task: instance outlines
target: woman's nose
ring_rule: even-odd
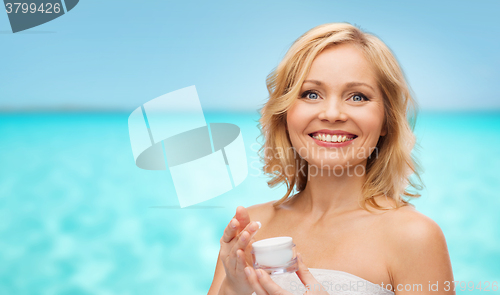
[[[332,98],[327,99],[326,98],[325,103],[320,106],[321,110],[318,116],[319,119],[328,121],[332,123],[336,122],[337,121],[344,121],[348,118],[345,112],[344,107],[340,99],[337,99],[332,97]]]

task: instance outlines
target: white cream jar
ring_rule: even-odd
[[[298,268],[295,246],[291,237],[277,237],[260,240],[252,243],[252,253],[254,268],[257,269],[262,269],[266,271],[270,274],[277,274],[289,272],[295,272]]]

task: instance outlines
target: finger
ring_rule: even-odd
[[[251,245],[256,241],[255,239],[255,235],[253,234],[250,239],[249,243],[247,244],[247,248],[249,248],[249,251],[245,251],[246,257],[248,264],[252,265],[253,263],[253,258],[251,252]],[[261,227],[261,223],[258,221],[255,222],[258,224],[258,229],[262,228]]]
[[[240,249],[235,250],[237,251],[237,255],[236,264],[236,272],[239,273],[243,273],[245,268],[249,264],[247,264],[244,251]]]
[[[252,222],[238,235],[240,236],[235,239],[236,241],[232,251],[237,251],[235,250],[240,249],[245,250],[250,241],[253,236],[257,231],[259,228],[259,223],[257,222]]]
[[[253,238],[252,238],[247,247],[247,249],[245,249],[245,259],[247,263],[247,264],[252,266],[254,262],[253,259],[252,252],[252,248],[251,244],[253,243]]]
[[[227,259],[228,259],[228,266],[231,269],[237,269],[237,260],[241,258],[237,256],[237,249],[245,250],[249,242],[251,237],[259,228],[259,224],[256,222],[252,222],[238,235],[230,242],[233,243]],[[241,257],[245,261],[245,254],[241,255]],[[246,262],[243,265],[244,268],[246,266]]]
[[[261,228],[261,223],[258,221],[253,221],[255,222],[250,222],[244,229],[244,231],[247,231],[250,235],[250,240],[252,239],[254,234]]]
[[[268,294],[264,288],[260,285],[256,272],[252,267],[246,267],[244,270],[249,283],[253,290],[257,295],[268,295]]]
[[[288,295],[293,295],[285,290],[284,290],[277,284],[275,283],[267,273],[261,269],[257,269],[259,270],[256,270],[257,275],[260,285],[264,288],[267,293],[271,294]]]
[[[242,206],[238,206],[236,209],[236,211],[235,218],[239,221],[240,225],[240,228],[245,228],[250,222],[250,217],[246,208]]]
[[[297,275],[301,281],[304,285],[305,286],[320,286],[321,290],[321,291],[325,291],[322,286],[314,277],[310,272],[308,268],[304,263],[302,259],[301,253],[297,253],[298,262],[298,266],[299,268],[296,272]]]
[[[242,243],[242,239],[244,241],[248,238],[248,234],[249,233],[245,232],[240,235],[239,235],[234,238],[231,243],[226,245],[231,247],[228,254],[228,266],[232,269],[236,269],[237,267],[238,260],[242,259],[242,255],[237,251],[241,249],[238,245]]]
[[[221,241],[225,243],[228,243],[236,236],[239,225],[239,223],[237,219],[233,218],[229,223],[225,229],[222,237]]]

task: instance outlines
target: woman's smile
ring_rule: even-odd
[[[348,138],[345,136],[346,135],[337,137],[336,135],[331,136],[329,135],[325,136],[324,134],[320,135],[309,135],[313,140],[314,142],[320,146],[327,147],[343,147],[351,144],[355,139],[356,138]]]
[[[316,144],[326,147],[342,147],[351,144],[354,139],[357,138],[357,135],[341,130],[329,130],[323,129],[316,132],[310,133],[309,136],[314,140]]]

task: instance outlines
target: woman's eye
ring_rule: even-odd
[[[319,96],[315,93],[309,93],[308,96],[308,98],[313,99],[317,99],[318,97]]]
[[[314,100],[318,99],[318,94],[310,91],[308,91],[304,92],[301,96],[302,98],[306,98]]]
[[[352,96],[352,100],[355,101],[366,101],[369,99],[365,98],[367,97],[361,94],[355,94]]]

